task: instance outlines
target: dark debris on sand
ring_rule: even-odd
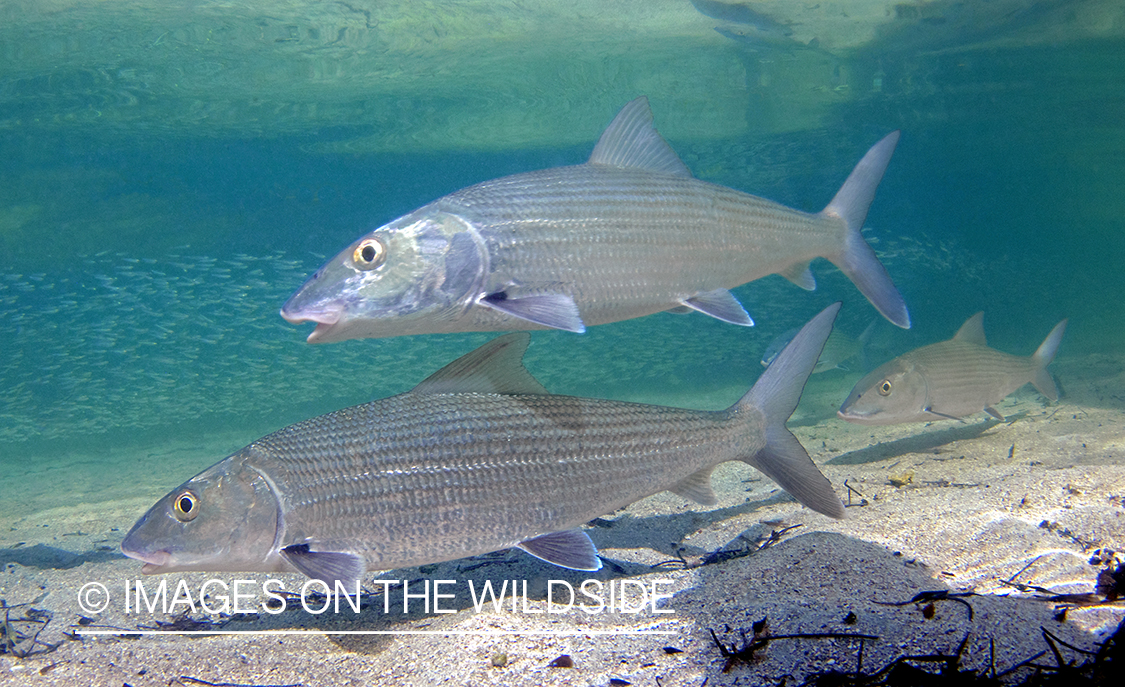
[[[944,687],[1010,685],[1037,687],[1072,687],[1076,685],[1119,686],[1125,676],[1125,619],[1113,634],[1093,651],[1076,647],[1060,639],[1045,628],[1040,628],[1047,649],[997,673],[992,651],[993,643],[989,641],[989,661],[987,670],[968,668],[961,664],[970,637],[967,633],[953,653],[936,652],[924,655],[902,655],[875,671],[865,672],[863,662],[864,643],[880,639],[870,635],[844,633],[770,634],[766,618],[753,624],[753,636],[748,638],[746,630],[739,630],[741,644],[725,645],[713,630],[709,631],[716,646],[726,661],[721,672],[729,673],[740,664],[750,664],[771,641],[806,639],[850,639],[858,642],[855,671],[829,670],[809,676],[802,685],[817,687]],[[787,677],[778,682],[779,686],[788,685],[791,678]]]
[[[33,608],[41,598],[32,602],[10,605],[4,599],[0,599],[0,609],[3,613],[0,619],[0,655],[7,654],[21,659],[54,652],[60,644],[50,644],[39,640],[39,636],[51,621],[52,612]],[[17,616],[12,611],[21,611]]]

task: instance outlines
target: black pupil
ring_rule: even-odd
[[[186,496],[180,498],[179,505],[180,511],[186,514],[190,512],[193,506],[193,502],[191,498]]]
[[[365,262],[370,262],[374,260],[376,252],[374,248],[370,245],[363,247],[361,253],[362,257]]]

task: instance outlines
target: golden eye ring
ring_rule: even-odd
[[[878,389],[878,393],[883,396],[889,396],[893,388],[890,380],[885,379],[879,384]]]
[[[353,262],[356,267],[361,270],[370,270],[375,269],[382,265],[385,261],[387,253],[385,244],[378,237],[370,237],[362,240],[357,244],[353,252]]]
[[[177,519],[183,522],[187,522],[193,520],[198,515],[199,507],[199,501],[195,494],[189,490],[185,490],[176,496],[173,502],[173,511]]]

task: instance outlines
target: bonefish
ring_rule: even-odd
[[[353,584],[366,572],[432,563],[516,547],[551,563],[573,569],[596,570],[602,565],[593,544],[580,525],[665,489],[703,504],[716,504],[709,477],[718,463],[739,459],[760,470],[805,505],[830,517],[843,518],[843,508],[831,485],[785,426],[830,332],[839,304],[834,304],[807,323],[744,396],[727,410],[703,411],[548,394],[521,364],[529,334],[515,333],[499,337],[441,369],[409,392],[302,421],[259,439],[167,493],[133,526],[121,546],[124,554],[145,562],[143,573],[195,570],[256,572],[297,571],[329,583]]]
[[[629,102],[606,129],[586,164],[552,168],[490,180],[456,191],[364,235],[317,270],[286,302],[280,312],[287,321],[317,323],[307,341],[313,343],[431,333],[557,329],[581,332],[587,327],[666,311],[702,313],[739,326],[754,322],[729,289],[777,272],[804,289],[816,288],[809,262],[823,256],[839,267],[886,318],[904,329],[911,324],[904,301],[861,232],[872,199],[900,137],[898,131],[885,136],[865,154],[829,204],[819,213],[802,212],[769,200],[695,178],[654,127],[646,97]]]

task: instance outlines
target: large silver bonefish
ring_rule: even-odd
[[[606,129],[586,164],[546,169],[487,181],[454,192],[368,233],[325,264],[285,303],[280,313],[289,322],[315,321],[309,343],[430,333],[558,328],[581,333],[588,326],[635,318],[663,311],[698,311],[733,324],[754,324],[729,289],[777,272],[805,289],[816,288],[809,261],[822,256],[837,265],[889,321],[909,328],[909,316],[903,300],[861,232],[868,209],[900,136],[891,132],[866,153],[825,210],[808,214],[753,195],[696,179],[654,128],[646,97],[628,103]]]
[[[1026,357],[1007,354],[987,346],[983,325],[983,313],[976,313],[965,322],[952,339],[920,347],[880,366],[861,379],[852,390],[838,412],[840,418],[857,424],[880,425],[962,418],[983,410],[1003,422],[1003,417],[993,406],[1029,381],[1042,394],[1052,401],[1058,400],[1058,391],[1047,368],[1055,355],[1067,324],[1065,318],[1054,327],[1033,355]]]
[[[554,564],[580,570],[600,569],[596,549],[579,525],[665,489],[704,504],[716,503],[709,476],[718,463],[739,459],[759,469],[809,508],[838,519],[845,515],[839,498],[786,425],[832,326],[839,303],[811,319],[741,400],[724,411],[700,411],[548,394],[520,363],[530,335],[520,332],[499,337],[439,370],[408,393],[341,410],[286,427],[249,445],[166,494],[133,526],[121,545],[125,555],[144,561],[143,573],[193,570],[258,572],[299,571],[315,579],[352,584],[368,571],[426,564],[516,547]]]

